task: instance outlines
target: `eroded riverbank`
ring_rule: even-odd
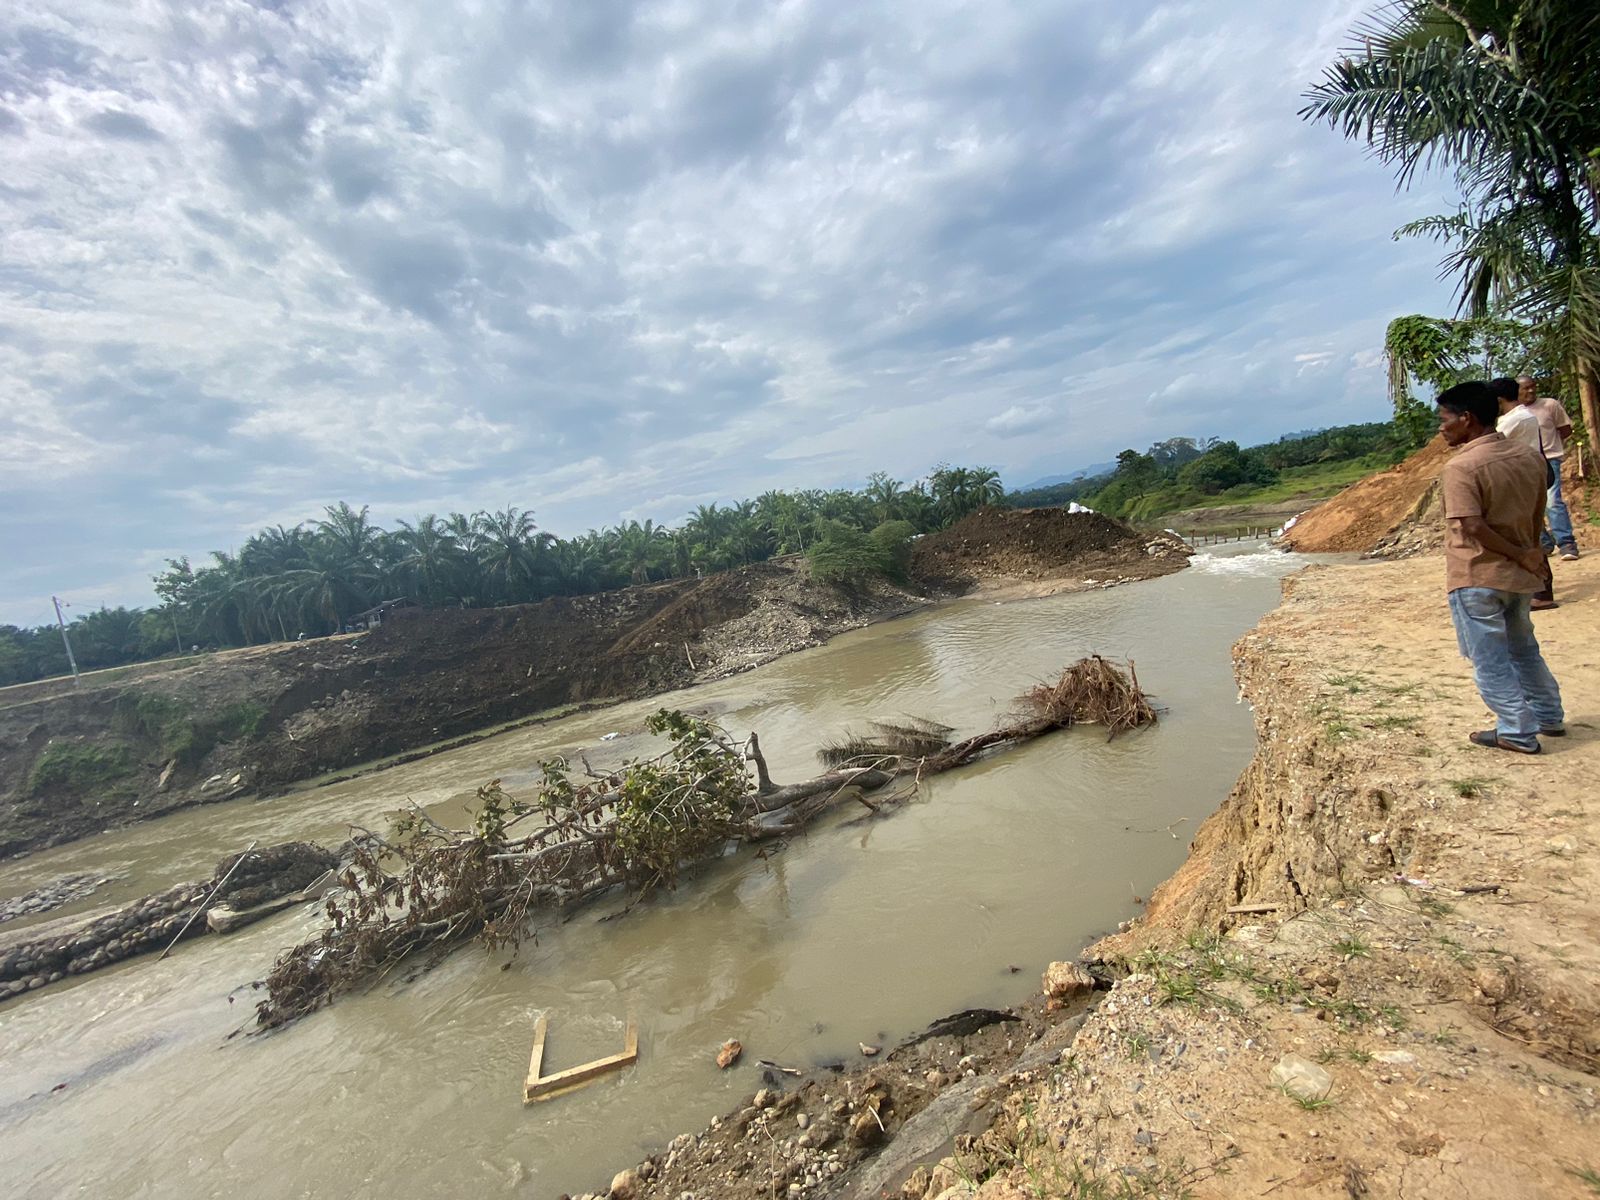
[[[1571,735],[1534,760],[1490,753],[1464,743],[1483,711],[1453,642],[1435,562],[1315,569],[1289,582],[1284,603],[1237,646],[1241,691],[1254,707],[1259,749],[1234,790],[1200,830],[1186,860],[1129,930],[1091,946],[1085,958],[1119,980],[1087,1014],[1031,1025],[1013,1048],[973,1060],[973,1078],[935,1076],[936,1089],[971,1088],[942,1144],[890,1145],[876,1156],[882,1167],[808,1184],[801,1135],[787,1129],[772,1161],[752,1152],[768,1140],[715,1129],[647,1168],[651,1181],[621,1180],[639,1196],[753,1197],[781,1190],[831,1197],[1249,1196],[1574,1197],[1592,1191],[1599,1161],[1600,975],[1600,809],[1594,800],[1600,576],[1587,559],[1563,576],[1569,592],[1561,610],[1540,616],[1539,636],[1566,693]],[[837,1081],[829,1099],[851,1094]]]

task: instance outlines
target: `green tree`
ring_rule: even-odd
[[[1596,160],[1600,144],[1600,8],[1590,0],[1397,0],[1374,11],[1355,32],[1355,42],[1308,93],[1302,117],[1327,122],[1349,139],[1365,141],[1406,187],[1419,169],[1437,165],[1452,171],[1464,199],[1458,212],[1423,218],[1401,232],[1437,237],[1448,245],[1444,268],[1458,279],[1463,310],[1481,318],[1498,305],[1506,314],[1546,326],[1575,378],[1592,451],[1600,456],[1600,236],[1600,180]]]

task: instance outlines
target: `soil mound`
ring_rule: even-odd
[[[1003,509],[988,506],[943,531],[919,539],[913,550],[912,573],[917,579],[933,586],[970,584],[999,579],[1037,578],[1088,573],[1109,565],[1125,576],[1142,574],[1141,567],[1158,563],[1162,571],[1172,570],[1172,560],[1186,557],[1189,551],[1179,540],[1163,534],[1150,538],[1120,522],[1094,512],[1069,512],[1065,509]]]
[[[1397,465],[1361,480],[1296,518],[1282,538],[1291,549],[1310,553],[1343,552],[1371,553],[1384,544],[1386,557],[1397,557],[1434,547],[1438,542],[1421,535],[1420,526],[1439,524],[1437,505],[1426,503],[1451,452],[1442,439],[1437,437]],[[1419,527],[1419,536],[1410,536],[1411,527]]]

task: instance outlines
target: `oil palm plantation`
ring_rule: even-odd
[[[1462,310],[1481,317],[1492,308],[1544,326],[1558,359],[1571,363],[1593,452],[1600,456],[1600,409],[1596,373],[1600,358],[1600,152],[1600,7],[1587,0],[1396,0],[1377,8],[1354,33],[1354,44],[1308,93],[1302,117],[1326,122],[1349,139],[1365,141],[1406,187],[1418,171],[1437,166],[1453,172],[1463,198],[1459,211],[1418,220],[1401,232],[1437,237],[1448,245],[1444,269],[1458,280]]]

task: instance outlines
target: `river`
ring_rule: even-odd
[[[1135,659],[1142,683],[1167,710],[1157,727],[1109,742],[1092,727],[1065,731],[924,784],[918,801],[888,817],[863,822],[860,807],[837,812],[774,855],[729,857],[617,920],[618,903],[603,903],[541,930],[515,957],[464,948],[435,970],[383,984],[270,1036],[248,1036],[258,980],[279,950],[316,928],[310,906],[224,937],[188,941],[162,963],[148,956],[31,994],[0,1008],[0,1192],[15,1197],[551,1196],[603,1188],[613,1171],[731,1107],[759,1085],[756,1057],[803,1066],[855,1057],[857,1042],[892,1042],[957,1009],[1017,1002],[1037,988],[1040,970],[1136,912],[1135,902],[1176,868],[1198,823],[1217,806],[1253,752],[1252,717],[1236,700],[1229,646],[1277,601],[1281,578],[1307,560],[1243,545],[1200,554],[1183,573],[1112,589],[1000,604],[970,599],[842,636],[826,645],[713,684],[505,734],[415,763],[286,796],[193,809],[0,866],[0,895],[16,895],[71,870],[121,875],[86,903],[96,906],[209,874],[217,859],[257,839],[342,841],[349,822],[378,823],[406,796],[449,819],[488,778],[525,786],[542,756],[581,750],[598,767],[651,748],[642,720],[662,704],[713,713],[735,734],[755,727],[778,782],[815,775],[817,744],[868,717],[927,716],[969,735],[994,725],[1018,693],[1088,652]],[[524,1108],[520,1096],[536,1016],[549,1016],[548,1072],[620,1050],[629,1012],[639,1018],[639,1065],[553,1102]],[[729,1036],[745,1044],[744,1063],[719,1073],[712,1057]]]

